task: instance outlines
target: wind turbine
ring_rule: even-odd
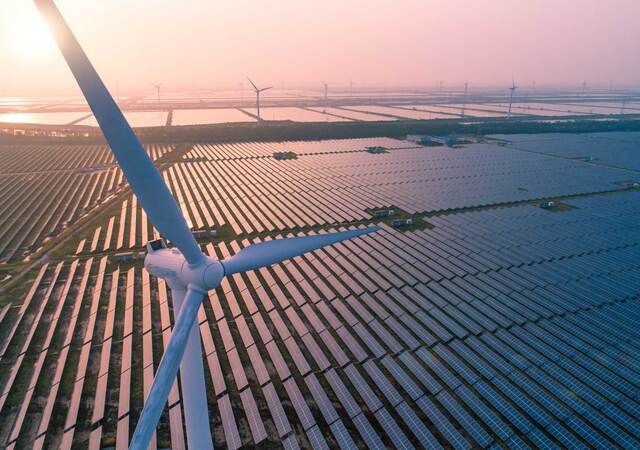
[[[326,103],[328,99],[328,85],[327,83],[323,81],[322,83],[324,87],[324,99]]]
[[[161,98],[160,94],[161,92],[161,86],[163,85],[164,81],[164,80],[159,83],[152,83],[152,84],[155,88],[157,92],[157,98],[158,104],[160,104]]]
[[[461,116],[464,117],[465,115],[466,105],[468,89],[468,82],[466,82],[465,81],[464,86],[463,105],[461,113]]]
[[[203,298],[209,290],[215,289],[226,276],[271,265],[316,249],[379,230],[375,227],[303,237],[277,239],[246,247],[234,255],[221,261],[215,260],[202,252],[183,216],[177,203],[133,131],[57,8],[53,0],[33,0],[47,23],[65,59],[85,97],[112,151],[139,202],[158,231],[174,244],[176,248],[168,248],[164,239],[157,239],[148,243],[144,264],[149,273],[164,279],[171,289],[176,319],[172,334],[161,360],[130,445],[132,450],[146,450],[158,422],[179,369],[181,374],[188,448],[200,450],[212,449],[199,329],[196,319]]]
[[[259,88],[253,83],[251,79],[247,77],[248,81],[250,82],[254,89],[256,94],[256,100],[257,118],[259,123],[261,121],[260,110],[260,96],[261,92],[268,90],[272,88],[272,86],[267,87],[263,88]]]
[[[513,78],[512,79],[512,85],[509,89],[510,93],[509,103],[508,114],[508,118],[511,118],[512,112],[512,106],[514,94],[517,88],[517,87]]]

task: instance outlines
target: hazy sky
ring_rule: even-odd
[[[164,79],[168,89],[223,87],[236,87],[247,74],[260,83],[288,87],[299,85],[318,86],[323,79],[334,85],[361,84],[363,80],[369,85],[434,85],[441,79],[447,84],[498,85],[510,83],[512,74],[520,86],[549,84],[578,85],[585,79],[589,85],[640,85],[640,1],[632,0],[232,0],[57,0],[58,5],[109,86],[120,85],[121,89],[148,89],[149,83]],[[75,92],[74,83],[57,50],[48,44],[34,5],[28,0],[0,0],[0,94],[16,90],[43,92],[50,90]]]

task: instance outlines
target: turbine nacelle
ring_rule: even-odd
[[[182,290],[190,289],[199,291],[203,294],[219,286],[225,274],[224,266],[215,259],[205,256],[202,262],[194,265],[188,263],[182,253],[176,248],[168,248],[163,238],[147,243],[147,252],[144,262],[145,267],[150,274],[165,279],[171,288]]]

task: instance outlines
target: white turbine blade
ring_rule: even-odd
[[[261,87],[260,92],[268,90],[273,88],[273,86],[269,86],[269,87],[262,88]]]
[[[188,444],[188,448],[207,450],[213,450],[212,439],[211,435],[203,364],[201,338],[198,322],[196,319],[191,326],[190,333],[186,344],[179,371],[180,373],[183,410],[185,417],[185,425]],[[172,288],[171,293],[175,315],[179,315],[187,292],[181,289]]]
[[[226,275],[252,270],[271,265],[302,254],[368,233],[379,230],[379,227],[375,226],[361,229],[349,231],[330,233],[320,235],[279,239],[264,242],[246,247],[236,254],[222,261]]]
[[[204,257],[187,224],[175,200],[134,133],[54,3],[53,0],[33,0],[47,23],[67,63],[78,83],[100,127],[131,187],[154,226],[180,250],[189,263],[194,264],[202,261]]]
[[[203,298],[203,293],[192,290],[187,290],[168,344],[159,365],[150,391],[134,433],[130,446],[130,450],[147,450],[152,434],[156,430],[157,424],[165,406],[170,391],[175,379],[199,308]]]
[[[257,87],[249,77],[247,77],[248,82],[249,81],[256,91],[259,91],[258,87]]]

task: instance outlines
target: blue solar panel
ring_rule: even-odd
[[[590,408],[583,413],[584,418],[591,422],[595,426],[607,435],[611,439],[623,448],[631,448],[638,445],[638,440],[633,438],[627,433],[614,423],[592,408]]]
[[[431,370],[435,372],[438,377],[449,386],[450,389],[454,389],[461,384],[457,376],[447,369],[443,363],[429,350],[422,348],[415,353]]]
[[[312,395],[315,402],[326,421],[326,422],[330,424],[336,421],[339,417],[334,408],[332,403],[327,396],[323,388],[318,381],[314,373],[305,376],[305,381],[307,386]]]
[[[425,423],[420,420],[416,414],[406,402],[403,402],[396,406],[396,410],[404,422],[418,440],[425,448],[433,449],[443,448],[437,440],[429,430]]]
[[[352,384],[371,412],[375,412],[383,406],[378,396],[373,391],[369,385],[364,379],[355,366],[349,365],[344,369],[345,373]]]
[[[382,363],[387,370],[392,375],[395,380],[413,400],[415,400],[422,396],[424,393],[418,386],[409,376],[397,363],[392,357],[388,355],[381,360]]]
[[[352,418],[361,412],[360,408],[349,391],[333,368],[325,372],[325,377],[334,392],[345,410],[348,416]]]
[[[532,443],[535,447],[544,450],[555,450],[560,448],[549,439],[541,429],[533,429],[527,436]]]
[[[394,446],[399,449],[413,449],[414,447],[410,442],[387,410],[383,408],[374,413],[376,418],[385,432],[389,437]]]
[[[377,340],[369,332],[362,324],[357,324],[354,328],[355,332],[364,343],[372,354],[377,357],[383,356],[386,352]]]
[[[464,378],[466,382],[470,384],[474,384],[479,378],[477,374],[458,358],[444,345],[439,344],[434,347],[435,352],[452,368],[454,372],[460,375]]]
[[[357,450],[358,447],[353,440],[350,434],[340,419],[329,426],[333,434],[340,449],[347,450]]]
[[[435,427],[447,440],[455,449],[470,449],[471,445],[432,402],[427,397],[423,397],[416,402],[422,411],[433,424]]]
[[[307,437],[310,443],[311,448],[315,449],[324,450],[329,450],[329,446],[328,446],[324,437],[318,426],[314,426],[314,427],[306,431]]]
[[[493,378],[497,373],[481,358],[477,355],[462,341],[451,341],[450,347],[456,351],[461,357],[465,361],[473,367],[480,375],[489,380]]]
[[[500,376],[493,379],[492,383],[508,398],[530,417],[543,427],[552,421],[552,418],[541,408],[521,391],[503,377]]]
[[[521,432],[526,434],[534,426],[531,422],[523,416],[500,395],[492,388],[483,381],[479,381],[476,385],[476,388],[480,394],[484,397],[486,401],[492,405],[517,428]]]
[[[304,429],[307,430],[315,425],[315,420],[303,396],[294,379],[290,378],[283,383],[288,396],[292,403],[300,421]]]
[[[357,430],[360,435],[365,443],[367,447],[373,450],[383,450],[386,448],[379,435],[373,428],[367,419],[363,414],[360,414],[352,419]]]
[[[561,421],[566,419],[570,415],[569,411],[565,408],[553,397],[549,395],[534,383],[520,373],[512,373],[510,377],[511,381],[522,388],[524,391]]]
[[[405,352],[398,356],[399,358],[414,376],[417,379],[422,383],[431,394],[435,394],[442,390],[441,384],[436,381],[427,370],[424,369],[412,354],[408,352]]]
[[[461,406],[461,404],[448,393],[445,391],[441,391],[436,397],[439,403],[443,405],[446,409],[464,429],[468,435],[472,437],[479,446],[485,447],[491,444],[493,440],[490,436],[478,423],[475,419],[471,417],[467,411]]]
[[[457,388],[455,392],[458,396],[485,424],[494,433],[503,440],[505,440],[514,433],[511,428],[500,419],[497,415],[468,388],[464,385]]]

